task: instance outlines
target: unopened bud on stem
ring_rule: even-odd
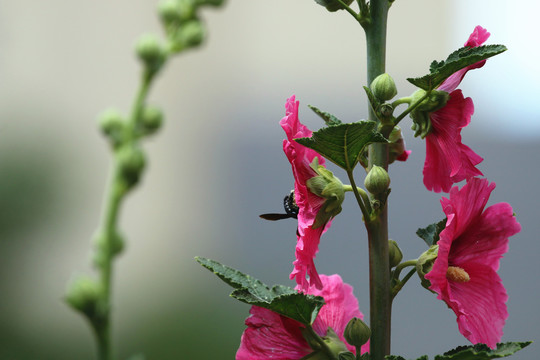
[[[104,293],[102,285],[95,280],[87,276],[81,276],[74,280],[68,287],[65,297],[65,301],[74,309],[86,315],[90,319],[95,318],[98,312],[98,303],[103,297]]]
[[[142,61],[146,68],[151,71],[155,71],[159,70],[165,61],[166,57],[166,53],[160,41],[155,35],[151,34],[143,34],[138,40],[135,47],[136,52],[138,57]]]
[[[392,268],[396,266],[400,263],[403,258],[403,255],[396,241],[389,239],[389,260],[390,268]]]
[[[393,98],[397,95],[397,89],[394,80],[389,74],[385,73],[376,77],[372,82],[370,86],[371,91],[376,98],[382,102],[388,101]]]
[[[371,169],[365,178],[364,185],[369,192],[373,194],[378,194],[382,193],[388,189],[390,182],[390,177],[385,169],[377,165],[373,165]]]
[[[371,330],[361,319],[354,317],[348,323],[344,331],[344,336],[346,341],[351,345],[356,347],[360,347],[366,343],[369,339],[371,335]]]

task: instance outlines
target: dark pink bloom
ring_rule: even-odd
[[[474,106],[472,100],[464,97],[461,90],[455,90],[467,72],[470,70],[482,67],[486,62],[483,60],[458,71],[445,80],[438,89],[449,93],[449,100],[444,107],[430,114],[432,130],[426,137],[426,158],[423,172],[424,176],[424,184],[428,190],[439,192],[448,192],[453,184],[474,176],[483,175],[476,167],[483,159],[468,147],[461,142],[461,129],[469,124],[471,117],[474,112]],[[482,45],[488,38],[490,34],[484,28],[477,26],[464,46],[474,47]]]
[[[498,203],[483,210],[494,187],[494,183],[489,183],[486,179],[472,178],[459,190],[457,186],[450,189],[449,198],[442,198],[441,203],[447,218],[446,228],[440,233],[438,256],[431,271],[425,276],[431,283],[430,289],[438,293],[438,298],[444,301],[456,313],[459,330],[472,344],[483,343],[494,349],[503,335],[503,327],[508,316],[506,306],[507,294],[497,273],[500,259],[508,248],[508,238],[520,231],[521,227],[513,215],[513,210],[508,203]]]
[[[291,165],[295,181],[294,191],[296,203],[299,209],[298,218],[297,244],[295,254],[294,269],[290,276],[291,279],[295,278],[298,285],[305,292],[312,284],[318,288],[322,286],[313,260],[317,253],[321,235],[330,227],[331,221],[313,230],[313,225],[318,212],[326,200],[310,192],[307,183],[309,179],[318,175],[310,166],[313,159],[317,156],[319,165],[325,165],[325,159],[315,151],[297,143],[294,139],[305,137],[311,137],[312,131],[300,123],[298,116],[299,103],[294,95],[286,101],[286,116],[279,122],[288,137],[283,142],[283,149]],[[305,277],[309,275],[309,282]]]
[[[282,360],[297,360],[313,352],[301,334],[302,324],[294,320],[285,317],[264,308],[253,306],[250,310],[250,314],[245,323],[247,327],[242,336],[240,347],[236,355],[236,360],[265,360],[269,359]],[[319,275],[323,286],[322,290],[310,288],[309,294],[321,296],[325,299],[325,304],[320,311],[313,325],[315,332],[321,336],[325,336],[328,328],[331,327],[351,352],[355,353],[355,348],[347,344],[343,336],[344,329],[352,317],[363,319],[363,315],[358,308],[358,302],[353,294],[353,290],[351,286],[343,282],[339,275]],[[369,342],[362,346],[362,352],[369,351]]]

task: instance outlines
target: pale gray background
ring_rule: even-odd
[[[281,210],[281,199],[293,185],[289,166],[280,148],[283,134],[277,123],[284,113],[284,100],[294,93],[301,102],[300,118],[313,129],[322,124],[304,105],[313,104],[350,122],[366,117],[363,30],[345,13],[329,14],[310,0],[230,0],[224,9],[203,11],[210,35],[204,47],[171,61],[155,85],[150,99],[163,107],[167,115],[165,129],[146,144],[150,164],[141,186],[128,199],[120,222],[129,242],[125,253],[116,264],[114,295],[114,339],[119,360],[142,350],[149,359],[233,359],[249,307],[228,298],[229,289],[192,260],[197,255],[215,258],[270,283],[292,284],[288,279],[294,254],[295,221],[265,222],[257,218],[260,213]],[[154,10],[157,1],[127,0],[65,1],[0,1],[0,359],[95,359],[94,346],[88,325],[61,302],[65,286],[74,274],[89,273],[90,239],[97,225],[110,159],[107,146],[96,129],[95,118],[106,107],[115,106],[128,111],[140,70],[130,51],[136,38],[145,31],[161,32]],[[509,316],[503,341],[537,339],[540,332],[538,305],[538,166],[540,118],[536,105],[538,94],[538,5],[531,0],[518,2],[451,0],[396,0],[390,14],[388,70],[396,79],[403,97],[414,90],[403,78],[424,75],[432,59],[441,59],[463,43],[477,23],[492,31],[491,43],[505,43],[510,50],[467,76],[461,89],[475,100],[476,112],[471,125],[463,132],[464,142],[485,158],[479,169],[497,185],[490,202],[510,201],[524,230],[511,239],[510,253],[503,259],[500,274],[509,293]],[[468,342],[458,333],[453,312],[413,280],[394,303],[393,352],[409,357],[436,354]],[[414,151],[408,163],[392,166],[391,236],[400,243],[407,259],[417,256],[425,247],[414,235],[416,228],[441,219],[440,195],[427,192],[420,181],[425,145],[410,134],[410,120],[404,121],[407,146]],[[353,285],[363,311],[368,312],[366,249],[364,229],[352,198],[347,199],[341,214],[323,239],[316,263],[321,273],[339,273]],[[513,358],[535,359],[532,348]]]

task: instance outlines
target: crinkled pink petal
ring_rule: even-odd
[[[447,218],[446,227],[440,234],[438,257],[435,261],[432,270],[425,276],[431,283],[430,289],[438,293],[438,298],[444,301],[455,312],[460,332],[473,344],[484,343],[493,349],[501,339],[503,326],[508,315],[506,308],[507,294],[496,271],[499,267],[499,261],[508,248],[508,237],[518,233],[521,228],[513,215],[513,211],[509,204],[498,203],[483,210],[495,185],[484,179],[472,178],[460,189],[454,187],[450,190],[449,197],[440,201]],[[470,278],[469,282],[457,282],[447,278],[447,271],[449,266],[459,267],[466,271]]]
[[[247,328],[243,333],[240,346],[236,356],[236,360],[264,360],[268,359],[285,360],[294,360],[299,359],[313,352],[300,332],[303,325],[296,321],[285,317],[264,308],[253,306],[250,311],[251,316],[246,319]],[[343,332],[349,320],[354,316],[363,319],[363,315],[358,308],[358,302],[353,293],[352,287],[342,281],[339,275],[326,276],[320,274],[320,279],[322,283],[322,291],[311,287],[310,294],[321,296],[325,299],[325,304],[320,311],[313,325],[314,330],[321,336],[325,336],[328,327],[332,328],[351,351],[355,354],[355,348],[347,344],[343,337]],[[362,346],[362,352],[369,351],[369,344]]]
[[[458,87],[465,75],[469,70],[480,68],[485,64],[486,60],[483,60],[464,68],[460,70],[453,74],[449,77],[439,86],[438,90],[445,91],[449,93],[453,91]],[[466,47],[477,47],[482,45],[489,37],[490,33],[485,29],[480,26],[476,26],[473,32],[467,41],[464,45]]]
[[[299,121],[298,114],[299,103],[293,94],[286,102],[286,116],[279,122],[287,136],[283,143],[283,149],[291,165],[295,183],[295,200],[299,209],[297,218],[298,218],[297,244],[295,252],[294,270],[291,274],[291,279],[295,278],[305,292],[311,286],[322,287],[313,260],[318,250],[321,235],[331,226],[331,220],[316,230],[312,228],[317,214],[326,200],[310,192],[307,186],[307,181],[317,175],[310,165],[316,156],[320,165],[325,165],[325,159],[316,152],[298,143],[294,139],[305,137],[311,137],[312,133],[308,128]],[[309,275],[309,282],[305,277]]]
[[[255,306],[250,309],[250,317],[247,318],[245,323],[247,327],[242,336],[241,343],[236,355],[236,360],[265,360],[270,359],[283,360],[300,359],[308,354],[312,351],[303,337],[300,331],[302,325],[295,321],[282,316],[270,310]]]
[[[432,130],[426,137],[426,158],[423,171],[424,177],[424,184],[428,190],[448,192],[453,184],[462,180],[482,174],[475,166],[484,160],[461,142],[461,129],[470,123],[470,119],[475,110],[471,99],[463,97],[461,90],[456,90],[450,94],[447,104],[442,108],[430,114]]]
[[[293,262],[294,268],[290,275],[290,279],[295,279],[304,293],[310,286],[314,286],[320,289],[322,285],[314,263],[314,259],[317,253],[321,235],[329,225],[331,223],[327,223],[325,226],[314,229],[310,226],[306,227],[299,224],[298,231],[298,238],[295,251],[296,260]],[[307,274],[309,277],[309,283],[306,277]]]

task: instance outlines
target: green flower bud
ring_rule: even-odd
[[[336,10],[341,10],[345,9],[341,3],[339,1],[335,0],[315,0],[315,2],[322,6],[324,6],[328,11],[333,12],[338,11]],[[343,0],[343,1],[346,5],[350,5],[351,4],[353,0]]]
[[[374,164],[371,169],[365,178],[364,185],[369,192],[373,194],[380,194],[386,191],[390,184],[390,177],[385,169]]]
[[[351,345],[356,347],[360,347],[368,341],[371,335],[371,330],[361,319],[354,317],[348,323],[344,331],[344,337],[347,342]]]
[[[372,82],[370,86],[371,91],[376,98],[382,102],[388,101],[393,98],[397,95],[397,89],[394,80],[389,74],[385,73],[376,77]]]
[[[162,0],[158,5],[158,12],[161,19],[164,25],[168,26],[170,24],[176,23],[180,22],[182,18],[181,9],[177,0]]]
[[[310,166],[318,175],[308,180],[307,185],[310,191],[314,194],[325,199],[326,200],[316,216],[313,226],[314,229],[324,225],[332,218],[339,214],[342,210],[341,206],[345,197],[345,193],[342,182],[330,171],[323,166],[318,164],[318,157],[315,157]]]
[[[94,263],[99,267],[103,266],[102,260],[110,256],[115,256],[119,254],[123,251],[124,247],[124,238],[120,234],[116,233],[110,234],[111,238],[109,239],[106,234],[98,233],[94,238],[94,243],[97,249],[95,258],[94,259]]]
[[[159,108],[152,106],[145,106],[142,111],[140,121],[141,129],[145,135],[149,135],[155,133],[161,126],[163,122],[163,112]]]
[[[415,137],[420,136],[423,140],[431,131],[432,127],[429,115],[430,113],[438,110],[445,106],[449,98],[449,94],[443,91],[433,90],[429,96],[420,103],[410,114],[410,116],[413,120],[413,124],[411,128],[415,131],[414,135]],[[426,92],[425,90],[419,89],[411,96],[411,103],[415,103],[425,96]]]
[[[162,21],[166,28],[172,25],[176,25],[177,26],[186,21],[192,19],[196,17],[195,8],[192,0],[164,0],[159,3],[158,8],[158,12]]]
[[[145,157],[143,151],[139,148],[131,146],[126,146],[118,150],[117,155],[116,153],[120,173],[128,189],[132,187],[137,184],[140,178],[143,169],[145,165]]]
[[[69,285],[64,299],[68,305],[72,307],[73,309],[82,313],[91,319],[95,318],[99,310],[98,306],[100,301],[104,295],[104,290],[100,283],[93,279],[87,276],[80,276]]]
[[[185,50],[185,49],[199,46],[204,40],[205,32],[204,28],[202,24],[199,20],[190,20],[177,29],[175,33],[171,35],[171,44],[170,42],[171,51],[176,53]]]
[[[396,241],[389,239],[389,258],[390,268],[392,268],[396,266],[400,263],[403,258],[403,255]]]
[[[417,273],[421,281],[421,285],[425,288],[429,290],[430,284],[429,280],[425,279],[425,275],[430,272],[436,259],[437,259],[439,246],[437,245],[433,245],[419,257],[417,261],[416,267]]]
[[[121,114],[118,110],[114,109],[106,109],[98,118],[99,125],[103,134],[107,136],[114,148],[122,142],[124,134],[125,123],[123,118]]]
[[[153,71],[159,70],[164,63],[166,58],[166,53],[160,41],[155,35],[151,34],[143,34],[138,40],[136,44],[135,48],[137,55],[142,62],[148,70]]]

